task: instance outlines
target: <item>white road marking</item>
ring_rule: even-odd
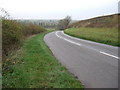
[[[74,37],[68,35],[63,32],[65,31],[61,31],[61,33],[68,37],[81,41],[83,41],[88,43],[92,43],[98,45],[102,45],[113,48],[119,48],[115,46],[105,45],[107,44],[98,43],[87,40],[81,39]]]
[[[99,52],[105,55],[110,56],[117,59],[120,59],[119,57],[112,55],[101,51]]]
[[[56,36],[60,38],[61,38],[57,33],[59,32],[56,32]]]
[[[113,58],[120,59],[119,57],[106,53],[93,48],[87,47],[89,46],[84,46],[85,47],[96,51],[102,54],[113,57]],[[77,43],[65,38],[58,35],[58,32],[54,33],[56,34],[56,36],[64,40],[77,45],[80,46],[82,46],[81,44]]]
[[[81,44],[74,42],[68,39],[62,37],[58,35],[58,32],[56,32],[57,37],[64,39],[64,40],[77,45],[80,46],[81,46]]]

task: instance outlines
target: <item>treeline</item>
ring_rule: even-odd
[[[57,28],[57,25],[59,24],[55,23],[51,23],[47,22],[49,23],[41,22],[40,21],[39,25],[45,28]]]
[[[58,24],[58,21],[60,20],[34,20],[30,19],[32,20],[16,20],[19,22],[28,23],[32,22],[31,23],[39,25],[45,28],[56,28]]]
[[[3,19],[2,22],[2,50],[3,60],[5,56],[9,56],[8,55],[11,51],[15,50],[21,46],[22,45],[25,38],[31,35],[40,33],[46,31],[44,28],[38,25],[31,23],[27,23],[27,24],[20,22],[18,22],[14,20]]]

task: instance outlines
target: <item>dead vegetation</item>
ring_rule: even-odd
[[[90,27],[94,28],[92,27],[105,28],[103,27],[108,28],[118,27],[118,18],[120,18],[120,14],[112,14],[114,15],[109,15],[105,16],[97,17],[85,20],[80,21],[72,24],[68,26],[70,27],[68,28],[73,28],[71,27],[75,28],[86,27]]]

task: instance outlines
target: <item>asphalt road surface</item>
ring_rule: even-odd
[[[51,50],[56,58],[58,59],[60,63],[61,63],[73,74],[78,77],[78,78],[86,88],[118,88],[118,60],[120,59],[118,56],[118,47],[102,44],[90,41],[79,39],[70,36],[61,31],[57,31],[47,34],[44,38],[44,40]]]

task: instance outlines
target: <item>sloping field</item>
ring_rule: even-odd
[[[120,20],[120,14],[114,14],[112,15],[102,16],[89,19],[80,21],[72,24],[68,26],[71,28],[72,27],[76,28],[85,27],[100,27],[98,28],[104,27],[108,27],[109,28],[114,27],[118,27],[118,17]]]

